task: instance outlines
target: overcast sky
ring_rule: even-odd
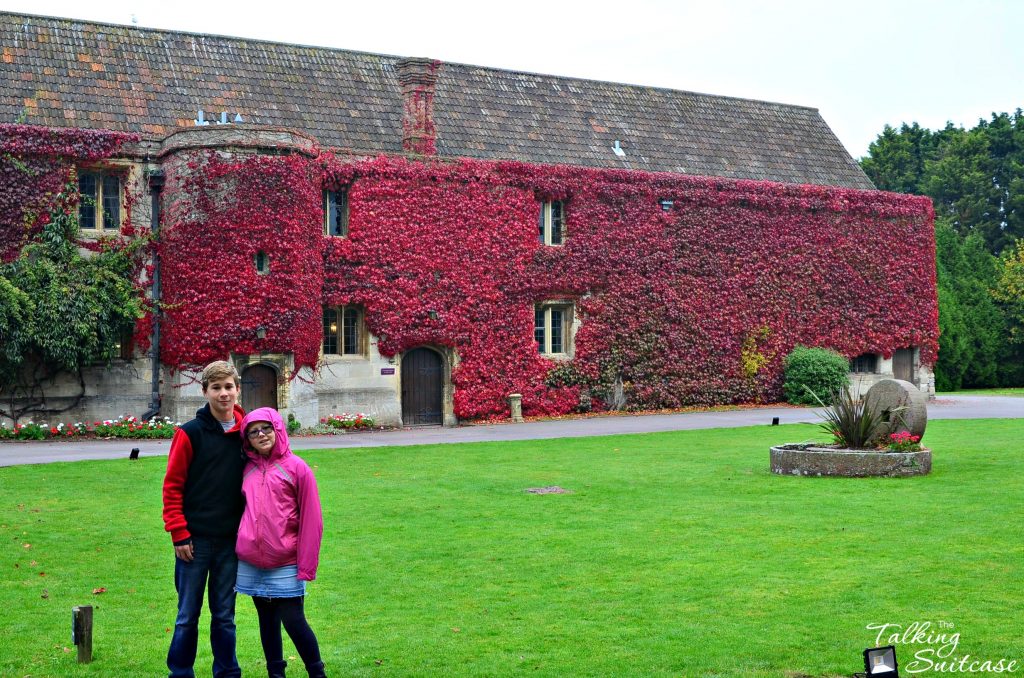
[[[417,56],[524,71],[664,87],[816,107],[854,157],[861,157],[885,125],[916,121],[933,130],[949,122],[970,127],[993,112],[1009,112],[1024,105],[1024,1],[1016,0],[702,0],[635,0],[579,2],[516,0],[512,2],[396,0],[322,3],[230,0],[202,2],[0,0],[2,10],[130,24],[134,17],[139,26],[247,37],[406,56]]]

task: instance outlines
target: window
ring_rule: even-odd
[[[850,361],[850,371],[856,373],[877,373],[879,368],[877,363],[879,363],[877,354],[866,353],[856,357]]]
[[[538,304],[535,308],[535,338],[539,353],[547,355],[568,355],[572,354],[573,305],[561,303]]]
[[[339,237],[347,237],[349,228],[349,211],[347,190],[339,191],[324,191],[324,235]]]
[[[544,245],[563,245],[565,214],[564,205],[562,201],[541,202],[539,217],[539,242]]]
[[[269,262],[269,257],[264,251],[260,250],[254,256],[254,261],[257,273],[263,275],[270,273]]]
[[[80,172],[79,177],[79,192],[80,196],[79,215],[80,228],[92,230],[119,230],[121,225],[121,208],[122,202],[120,177],[116,175],[92,172]]]
[[[122,331],[119,339],[115,344],[115,355],[122,360],[132,360],[134,356],[134,333],[132,329]]]
[[[322,346],[324,355],[363,355],[365,351],[365,333],[362,309],[354,306],[324,308],[323,316],[323,342]]]

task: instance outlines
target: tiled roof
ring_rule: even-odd
[[[181,126],[192,126],[197,110],[241,112],[246,122],[294,128],[315,136],[323,145],[374,153],[402,152],[401,95],[393,56],[0,12],[0,120],[38,125],[104,128],[161,137]],[[874,187],[822,119],[817,109],[664,89],[524,73],[445,62],[440,69],[433,106],[439,155],[635,169],[864,188]],[[616,139],[627,154],[622,158],[611,151]]]

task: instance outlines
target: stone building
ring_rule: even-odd
[[[855,285],[869,307],[830,315],[810,289],[791,307],[780,299],[769,313],[726,302],[750,316],[726,337],[694,325],[724,348],[689,372],[681,369],[659,385],[648,385],[657,358],[629,358],[628,339],[587,334],[584,328],[611,325],[606,309],[617,296],[580,270],[571,281],[549,281],[515,298],[530,305],[523,339],[556,368],[582,355],[580,372],[608,387],[607,362],[593,355],[597,344],[626,352],[614,385],[641,405],[751,400],[776,391],[781,354],[795,342],[838,344],[865,387],[881,376],[897,375],[930,392],[937,331],[931,213],[924,201],[878,193],[814,108],[768,102],[340,50],[0,12],[0,121],[41,127],[106,129],[139,135],[106,160],[77,168],[80,190],[91,198],[80,217],[85,239],[118,232],[128,221],[137,228],[161,225],[172,243],[174,225],[194,221],[190,172],[202,172],[204,160],[244,162],[251,158],[331,158],[358,165],[357,177],[406,176],[403,164],[375,170],[374,159],[408,160],[408,167],[464,167],[435,181],[457,188],[486,175],[492,191],[536,195],[538,211],[525,227],[495,204],[482,207],[493,224],[507,218],[534,239],[522,256],[526,272],[551,249],[586,241],[584,215],[608,215],[611,203],[647,224],[684,224],[710,203],[707,219],[721,219],[730,200],[739,223],[785,224],[764,245],[779,248],[760,278],[771,279],[809,245],[788,239],[805,227],[821,247],[842,238],[843,251],[858,259],[857,241],[878,253],[903,228],[916,242],[904,261],[913,269],[896,275],[868,254],[851,275],[870,269]],[[387,323],[371,311],[388,306],[375,293],[344,284],[305,307],[304,323],[323,327],[317,360],[298,361],[272,322],[247,329],[219,356],[234,361],[243,375],[244,405],[274,405],[307,424],[336,412],[367,412],[383,424],[454,423],[459,416],[502,416],[501,406],[477,404],[538,381],[535,365],[488,391],[487,377],[458,376],[486,369],[448,319],[470,322],[453,307],[413,309],[400,330],[378,337]],[[152,360],[126,343],[122,360],[88,370],[86,396],[64,419],[91,419],[146,411],[152,400]],[[370,232],[382,215],[353,183],[336,190],[323,184],[323,204],[311,228],[328,241]],[[202,400],[185,346],[168,365],[170,349],[161,343],[160,413],[184,421]],[[559,266],[585,268],[597,260],[610,267],[607,243],[558,252]],[[275,275],[281,256],[265,247],[239,257],[259,275]],[[887,338],[874,327],[878,318],[920,307],[910,324]],[[701,390],[701,375],[718,369],[738,384],[717,395]],[[180,302],[160,319],[171,340],[189,331]],[[840,341],[832,323],[846,323],[850,335],[867,322],[869,339]],[[566,409],[537,390],[534,412]],[[685,349],[651,331],[658,355]],[[650,322],[676,330],[685,308]],[[677,282],[669,295],[686,307],[685,283]],[[576,198],[562,195],[548,185],[583,187]],[[435,255],[458,270],[454,253],[441,249]],[[541,376],[539,388],[561,388],[557,378]],[[566,397],[587,399],[592,391],[575,387]],[[637,281],[657,281],[658,273],[631,273]],[[261,278],[239,286],[257,296]],[[411,253],[376,249],[382,260]],[[163,283],[180,294],[184,283],[171,277]],[[214,298],[192,295],[194,305],[217,304]],[[676,235],[668,235],[665,246],[685,249]],[[472,397],[459,403],[459,383]],[[243,232],[246,224],[231,222],[226,228]],[[331,278],[318,267],[316,281]]]

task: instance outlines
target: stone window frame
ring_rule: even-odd
[[[113,167],[84,167],[76,169],[79,198],[79,228],[86,233],[118,233],[126,217],[124,206],[126,183],[125,168]],[[107,209],[109,201],[110,181],[117,181],[116,189],[117,197],[116,223],[112,222],[108,225],[108,215],[112,211]],[[90,177],[94,183],[93,195],[87,197],[82,194],[82,181]],[[92,212],[91,226],[86,224],[85,214]]]
[[[538,231],[539,241],[541,245],[557,247],[564,245],[566,238],[566,201],[560,200],[540,201],[538,220]]]
[[[323,190],[324,235],[330,237],[348,238],[349,233],[349,220],[350,214],[349,210],[348,189],[342,188],[335,191]]]
[[[569,359],[573,357],[575,348],[576,319],[575,304],[572,300],[562,299],[553,299],[534,304],[534,339],[540,355],[553,359]],[[558,323],[560,329],[561,347],[555,345],[555,312],[561,312],[561,317]]]
[[[323,336],[321,343],[321,356],[325,359],[339,360],[350,359],[364,359],[368,358],[369,337],[365,321],[365,310],[359,305],[340,305],[338,306],[324,306],[322,317]],[[347,341],[345,332],[346,312],[355,313],[354,341]],[[329,326],[328,313],[333,311],[336,315],[333,323]],[[333,350],[329,350],[329,337],[333,342]]]

